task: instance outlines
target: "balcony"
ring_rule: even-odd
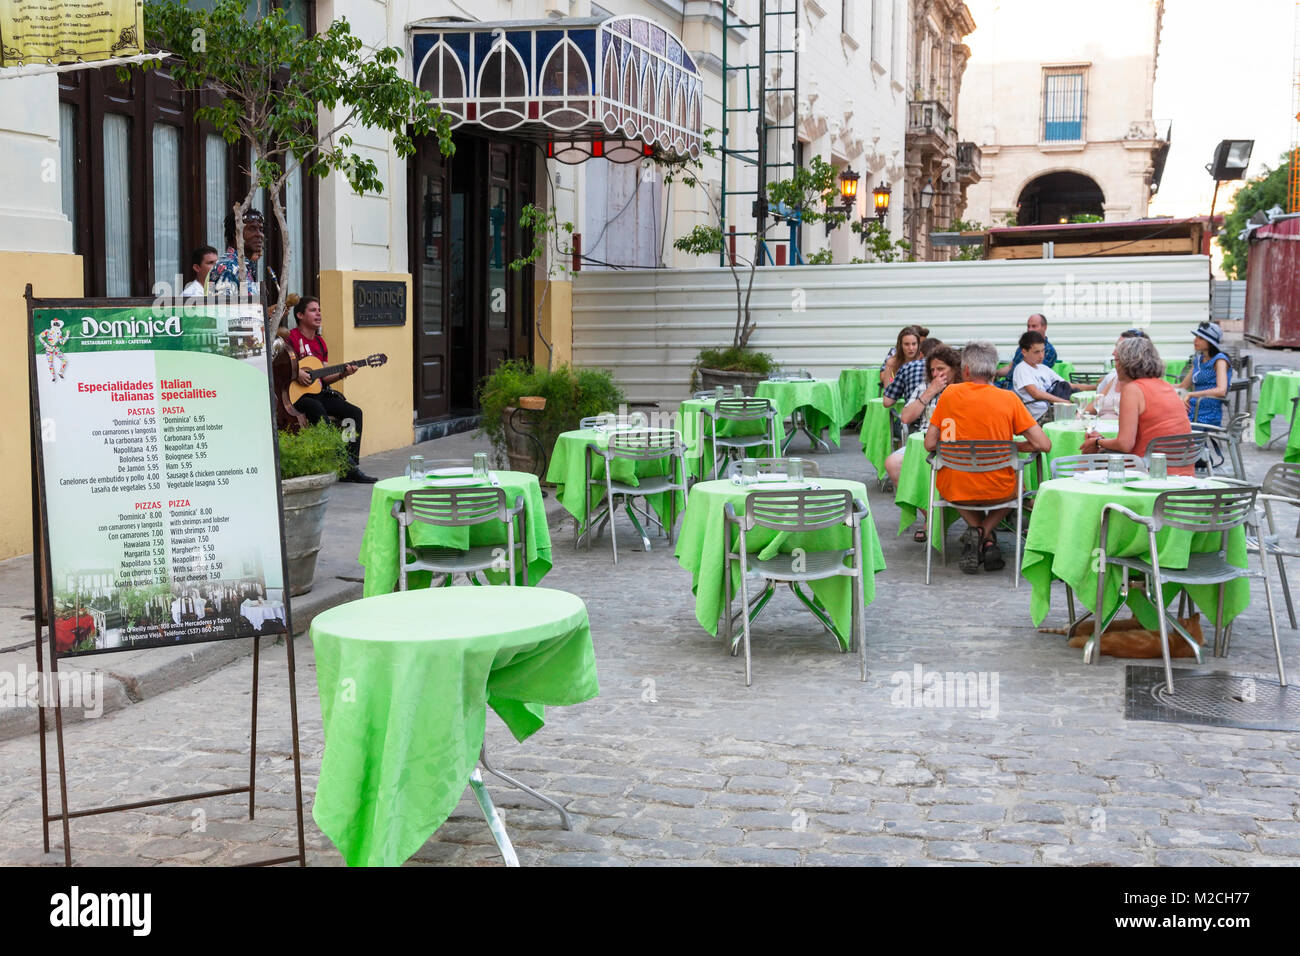
[[[908,123],[906,135],[909,146],[944,153],[950,152],[955,131],[951,125],[951,114],[939,101],[935,100],[912,101],[908,105]]]
[[[981,167],[982,154],[980,148],[972,141],[957,142],[956,153],[956,170],[958,182],[964,185],[972,185],[980,181],[982,172]]]

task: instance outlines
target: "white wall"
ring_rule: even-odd
[[[1190,330],[1209,315],[1209,271],[1205,256],[912,263],[759,269],[752,301],[757,327],[750,346],[774,354],[780,363],[833,377],[845,366],[880,366],[900,327],[910,324],[928,325],[933,335],[961,346],[969,339],[988,338],[1009,357],[1030,313],[1044,313],[1050,320],[1048,334],[1062,360],[1096,368],[1109,357],[1119,332],[1133,326],[1146,328],[1166,358],[1182,358],[1191,352]],[[574,364],[610,367],[632,400],[675,403],[685,398],[694,355],[703,347],[730,345],[735,318],[735,286],[727,269],[579,273],[573,287]]]
[[[4,159],[5,174],[0,189],[0,250],[61,253],[72,253],[72,228],[62,210],[59,138],[59,105],[57,76],[53,73],[33,77],[19,78],[0,77],[0,154]]]

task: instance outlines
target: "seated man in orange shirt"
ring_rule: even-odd
[[[962,351],[962,381],[945,389],[932,413],[925,441],[926,450],[935,452],[940,441],[992,440],[1009,441],[1019,434],[1025,438],[1028,451],[1049,452],[1052,444],[1015,393],[999,389],[991,383],[997,368],[997,351],[989,341],[972,341]],[[964,573],[976,574],[981,564],[991,572],[1005,567],[993,530],[1013,508],[1005,507],[986,512],[964,509],[962,505],[990,505],[1016,497],[1016,476],[1010,468],[980,473],[967,473],[945,468],[936,477],[937,491],[956,507],[969,526],[961,538],[962,550],[958,565]]]

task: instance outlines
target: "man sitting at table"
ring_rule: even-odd
[[[1037,420],[1042,420],[1051,404],[1071,404],[1070,395],[1084,387],[1067,382],[1044,362],[1046,339],[1037,332],[1028,331],[1021,336],[1017,354],[1024,359],[1016,366],[1013,375],[1013,384],[1015,392],[1024,402],[1031,415]]]
[[[997,350],[988,341],[969,341],[962,353],[962,382],[947,386],[940,397],[931,416],[925,440],[926,451],[936,451],[941,441],[992,440],[1008,441],[1019,435],[1025,439],[1026,451],[1049,452],[1052,444],[1018,397],[994,386],[992,380],[997,367]],[[994,529],[1013,508],[1004,506],[990,511],[973,510],[965,506],[985,506],[1014,499],[1018,482],[1012,468],[980,473],[970,473],[944,468],[936,476],[937,491],[947,501],[953,504],[969,526],[960,539],[962,550],[958,565],[964,573],[976,574],[981,564],[990,572],[1005,567]]]
[[[1054,367],[1058,360],[1057,351],[1047,338],[1047,319],[1041,314],[1034,314],[1029,317],[1026,324],[1027,331],[1036,332],[1044,337],[1044,354],[1043,363],[1049,368]],[[1010,364],[999,367],[996,371],[995,377],[998,381],[999,386],[1010,389],[1014,387],[1011,380],[1017,367],[1024,359],[1023,350],[1018,347]]]

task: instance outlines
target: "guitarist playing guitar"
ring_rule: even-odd
[[[341,372],[318,379],[324,384],[319,394],[303,394],[292,406],[305,415],[310,423],[314,424],[327,415],[338,418],[347,432],[350,426],[354,439],[347,445],[351,466],[341,481],[370,484],[378,480],[361,471],[358,466],[362,429],[362,409],[348,402],[343,395],[330,388],[330,384],[355,373],[358,368],[348,363]],[[297,326],[287,336],[288,343],[299,358],[313,357],[325,364],[328,360],[328,348],[320,333],[322,314],[319,298],[307,295],[292,307]],[[298,383],[304,386],[311,386],[314,380],[310,369],[299,370]]]

